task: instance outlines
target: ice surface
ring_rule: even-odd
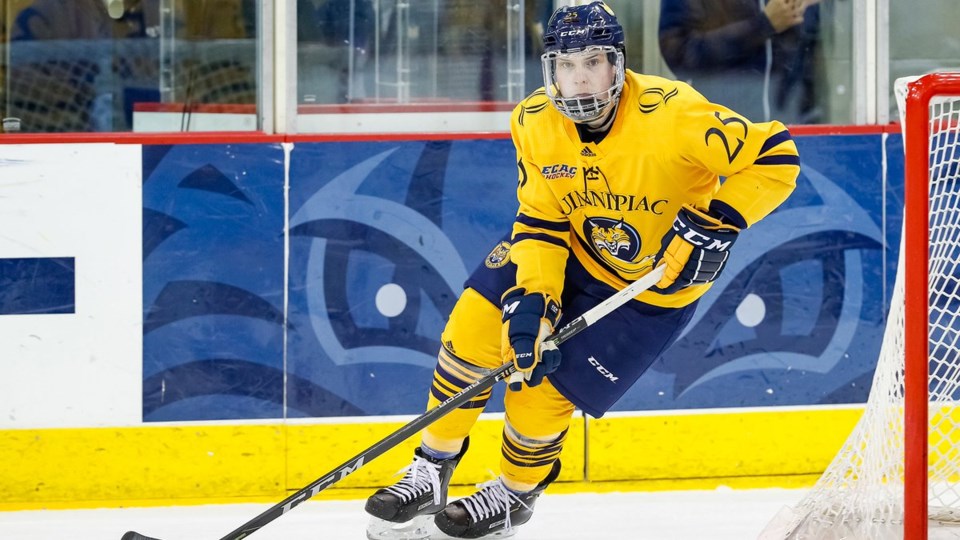
[[[722,489],[707,491],[673,491],[593,494],[546,494],[539,499],[533,519],[518,531],[515,540],[604,540],[608,539],[641,540],[752,540],[783,505],[794,505],[803,497],[804,490],[771,489],[755,490]],[[266,503],[145,508],[0,512],[0,540],[119,540],[128,529],[164,540],[218,540],[270,506]],[[251,540],[363,540],[367,519],[361,500],[343,501],[308,501],[250,536]]]

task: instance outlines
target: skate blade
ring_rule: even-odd
[[[422,515],[403,523],[397,523],[384,520],[375,517],[371,517],[367,527],[367,540],[431,540],[430,529],[437,530],[433,523],[433,515]]]
[[[439,528],[431,520],[427,525],[427,529],[429,533],[428,540],[461,540],[463,539],[450,536],[439,530]],[[518,532],[520,528],[514,527],[508,530],[502,530],[480,537],[480,540],[494,539],[509,538],[515,536]]]

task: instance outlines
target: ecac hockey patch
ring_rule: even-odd
[[[541,172],[543,176],[546,180],[553,180],[567,178],[573,178],[577,175],[578,167],[564,164],[555,164],[553,165],[549,165],[542,167]]]

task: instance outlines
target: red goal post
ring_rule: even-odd
[[[938,168],[956,177],[960,151],[960,128],[955,103],[960,102],[960,73],[933,73],[906,83],[905,104],[903,123],[905,154],[905,216],[903,248],[905,252],[904,381],[904,538],[908,540],[926,539],[928,531],[930,418],[931,356],[931,302],[937,302],[936,292],[930,292],[931,262],[931,226],[937,226],[931,219],[932,201],[937,188],[931,186]],[[941,144],[949,145],[947,149],[941,151]]]

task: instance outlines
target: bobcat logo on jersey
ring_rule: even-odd
[[[492,269],[501,268],[509,262],[510,258],[510,251],[511,243],[502,240],[488,255],[484,261],[485,266]]]
[[[584,220],[584,235],[591,240],[591,245],[600,256],[605,251],[611,256],[626,262],[632,262],[639,252],[641,241],[638,233],[633,227],[621,220],[599,217],[595,217]]]
[[[605,250],[612,255],[616,256],[622,248],[629,250],[631,246],[630,238],[621,228],[622,223],[612,228],[595,227],[592,232],[592,239],[597,250]]]

